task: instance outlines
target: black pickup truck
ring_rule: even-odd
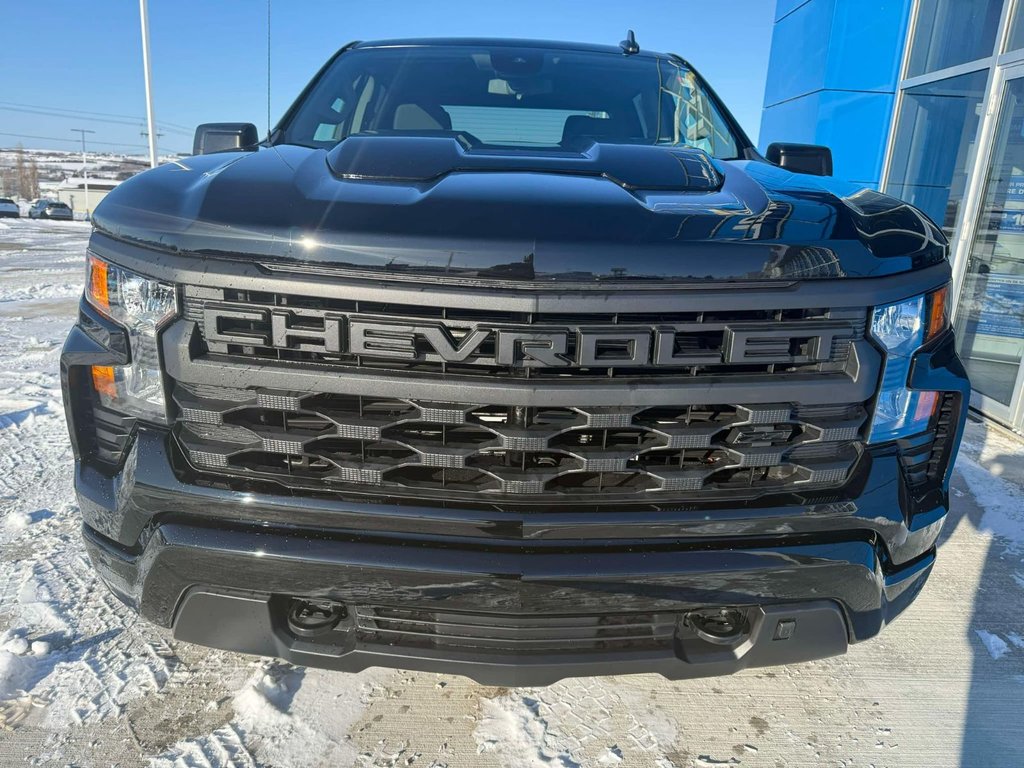
[[[641,51],[632,36],[618,47],[512,40],[397,40],[347,45],[328,62],[264,141],[244,122],[200,125],[194,155],[122,182],[95,211],[84,300],[62,356],[62,376],[86,546],[103,581],[128,605],[185,641],[346,671],[378,665],[459,673],[493,684],[544,684],[572,675],[657,672],[674,679],[825,657],[876,634],[914,599],[931,571],[970,391],[947,319],[947,242],[920,210],[874,191],[836,192],[826,147],[775,144],[762,157],[694,68],[677,55]]]

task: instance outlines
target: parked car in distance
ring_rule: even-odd
[[[73,211],[67,204],[58,201],[44,200],[39,200],[29,209],[29,216],[33,219],[73,220]]]
[[[20,209],[17,203],[13,200],[9,198],[0,198],[0,218],[20,218]]]

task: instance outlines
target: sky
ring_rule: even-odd
[[[274,124],[317,70],[339,48],[349,41],[402,37],[461,36],[514,37],[617,44],[632,27],[642,48],[679,53],[703,74],[756,143],[759,128],[775,0],[654,0],[524,1],[460,0],[270,0],[270,115]],[[86,137],[91,150],[145,153],[145,102],[138,3],[133,0],[47,0],[39,2],[0,1],[6,9],[0,29],[0,147],[75,149],[81,146],[73,127],[96,131]],[[268,0],[149,0],[153,98],[161,152],[190,152],[193,127],[202,122],[254,122],[263,134],[267,126]]]

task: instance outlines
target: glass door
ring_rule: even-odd
[[[997,117],[986,169],[984,189],[967,257],[956,317],[958,350],[972,381],[974,406],[1000,420],[1019,425],[1021,392],[1024,381],[1021,364],[1024,359],[1024,66],[1002,72]]]

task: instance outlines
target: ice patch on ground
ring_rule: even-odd
[[[1010,649],[1009,645],[999,636],[986,630],[975,630],[977,635],[985,646],[987,651],[994,660],[998,660],[1008,653]]]

